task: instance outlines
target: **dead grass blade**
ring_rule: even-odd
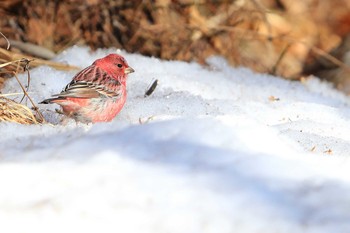
[[[0,48],[0,62],[5,62],[2,64],[0,64],[0,68],[6,66],[10,65],[9,69],[10,68],[12,68],[13,72],[17,67],[18,66],[10,66],[15,63],[12,62],[17,62],[23,60],[23,57],[26,57],[27,60],[31,60],[31,63],[30,63],[32,67],[38,67],[36,66],[46,65],[59,70],[69,71],[70,70],[77,70],[80,68],[73,66],[57,62],[45,60],[29,56],[24,55],[19,53],[11,52],[13,51],[8,51],[2,48]]]
[[[5,49],[9,50],[10,46],[10,42],[5,35],[1,32],[0,31],[0,35],[6,40],[7,44],[7,48]]]
[[[13,76],[15,77],[23,92],[23,98],[26,96],[32,105],[32,107],[36,113],[36,116],[32,111],[32,110],[25,105],[16,102],[7,98],[3,96],[5,95],[0,96],[0,122],[6,121],[10,122],[14,122],[22,124],[33,124],[44,123],[46,122],[42,114],[37,107],[29,95],[27,91],[20,81],[17,75],[22,63],[24,63],[23,70],[27,71],[28,83],[28,89],[30,82],[30,73],[28,67],[30,60],[24,58],[15,61],[4,63],[6,64],[1,64],[1,67],[12,66],[16,65],[16,71],[12,71]]]
[[[23,124],[36,124],[40,123],[32,112],[27,106],[20,104],[19,104],[12,100],[4,97],[0,97],[0,122],[13,122]]]
[[[24,67],[24,68],[27,72],[27,78],[28,82],[27,91],[24,87],[18,78],[17,73],[18,72],[13,72],[13,74],[15,77],[22,90],[24,94],[20,102],[22,102],[24,98],[25,97],[29,98],[28,99],[31,103],[34,110],[37,114],[41,123],[45,123],[45,120],[42,114],[39,110],[37,106],[36,106],[34,102],[28,94],[28,92],[27,92],[29,88],[30,82],[30,73],[28,67],[30,60],[25,59],[26,60],[26,64]],[[23,59],[21,60],[22,62],[23,60]],[[19,67],[19,62],[18,65]]]

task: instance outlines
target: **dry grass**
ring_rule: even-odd
[[[42,122],[42,119],[36,117],[33,113],[31,109],[30,109],[26,106],[22,104],[20,104],[10,99],[3,97],[0,96],[0,122],[15,122],[21,124],[37,124]]]
[[[15,61],[0,64],[0,68],[6,68],[9,66],[14,66],[16,71],[12,71],[12,74],[16,79],[23,92],[23,96],[22,101],[26,97],[31,103],[35,113],[31,112],[33,111],[25,105],[16,102],[4,96],[9,96],[15,94],[20,94],[16,93],[4,94],[0,95],[0,122],[14,122],[22,124],[33,124],[44,123],[45,121],[44,117],[38,109],[26,90],[16,75],[21,68],[27,72],[28,85],[30,82],[30,73],[28,69],[29,64],[31,61],[27,59],[23,58],[22,59]]]
[[[302,1],[288,0],[201,0],[137,0],[133,1],[115,0],[64,0],[60,1],[34,0],[23,1],[13,0],[1,0],[0,5],[0,26],[2,32],[14,42],[12,52],[25,52],[40,57],[49,57],[75,44],[89,45],[92,49],[107,47],[123,48],[127,51],[166,59],[205,62],[206,58],[212,55],[222,55],[234,66],[246,66],[258,72],[274,74],[290,79],[298,79],[310,70],[313,74],[322,69],[316,64],[320,59],[325,59],[337,67],[348,69],[342,57],[330,54],[333,49],[341,45],[344,38],[350,31],[350,0],[306,0]],[[13,57],[2,62],[20,59],[22,57]],[[0,47],[7,47],[4,40]],[[0,59],[7,56],[0,52]],[[35,48],[31,45],[37,45],[42,48]],[[31,65],[35,66],[36,59]]]
[[[0,4],[8,21],[1,24],[10,38],[14,40],[30,42],[58,52],[74,44],[87,44],[93,48],[108,47],[120,47],[130,52],[134,52],[166,59],[189,60],[195,60],[203,63],[207,57],[215,54],[224,56],[231,64],[236,66],[240,65],[247,66],[258,72],[273,73],[288,78],[297,78],[302,73],[305,63],[312,61],[314,57],[319,55],[314,53],[315,48],[328,52],[333,48],[340,44],[342,38],[350,30],[349,21],[350,0],[336,0],[332,1],[316,0],[307,0],[297,2],[293,0],[247,0],[243,1],[221,0],[179,0],[175,1],[163,0],[137,0],[133,1],[111,0],[68,0],[58,1],[23,1],[3,0]]]
[[[9,51],[10,43],[4,35],[0,33],[5,39],[8,43],[7,50],[0,49],[0,54],[4,56],[2,56],[2,61],[8,61],[4,63],[0,63],[0,69],[4,69],[3,73],[10,74],[15,77],[17,81],[23,92],[23,96],[20,102],[25,98],[29,100],[34,110],[33,114],[32,110],[25,105],[16,102],[12,100],[5,97],[6,96],[16,95],[21,93],[16,93],[4,94],[0,95],[0,122],[14,122],[22,124],[32,124],[45,123],[45,119],[29,95],[27,91],[29,87],[30,83],[30,77],[29,64],[35,60],[33,59],[23,58],[15,60],[12,60],[20,56],[19,54],[15,54]],[[27,84],[28,82],[27,90],[21,83],[17,76],[18,72],[27,72]],[[45,61],[42,63],[40,61],[36,61],[36,65],[51,64],[50,62]],[[66,65],[62,65],[62,67],[66,67]]]
[[[23,68],[23,64],[24,65],[22,61],[30,60],[30,66],[32,67],[36,67],[42,65],[46,65],[54,68],[60,70],[77,70],[80,68],[73,66],[69,65],[51,61],[38,58],[24,54],[7,50],[2,48],[0,48],[0,89],[3,85],[3,84],[7,78],[13,77],[13,73],[21,73],[25,71]],[[22,62],[22,65],[18,66],[18,62],[20,65]]]
[[[0,86],[2,85],[6,76],[14,76],[16,79],[23,92],[23,96],[21,101],[26,97],[30,102],[34,111],[34,113],[30,108],[25,105],[16,102],[4,96],[16,95],[20,93],[0,94],[0,122],[15,122],[21,124],[34,124],[45,123],[45,119],[29,95],[27,91],[29,87],[30,81],[30,77],[29,64],[32,66],[47,65],[60,70],[66,70],[77,69],[77,67],[70,66],[68,65],[36,58],[31,57],[26,55],[14,52],[9,50],[11,43],[4,34],[0,32],[0,35],[6,40],[7,44],[6,49],[0,48],[0,74],[2,78],[0,78]],[[26,90],[16,75],[21,72],[27,72],[27,81],[28,85]],[[40,49],[40,47],[33,47],[36,49]]]

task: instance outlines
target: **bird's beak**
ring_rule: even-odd
[[[135,70],[133,68],[129,67],[125,69],[124,73],[127,74],[135,72]]]

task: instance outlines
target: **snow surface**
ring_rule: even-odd
[[[209,66],[204,67],[194,63],[161,60],[119,51],[136,71],[130,75],[128,81],[128,98],[126,106],[113,122],[84,125],[71,120],[60,122],[60,116],[53,111],[59,106],[39,105],[45,116],[52,124],[38,125],[20,125],[12,123],[0,123],[0,226],[1,232],[101,232],[222,233],[235,232],[244,233],[267,232],[271,233],[298,232],[350,232],[350,122],[349,99],[326,83],[311,78],[302,83],[288,81],[267,75],[256,74],[247,69],[230,67],[223,58],[215,57],[208,59]],[[71,79],[75,72],[65,72],[46,67],[40,67],[32,70],[30,92],[35,101],[39,102],[62,89]],[[117,50],[112,49],[89,52],[88,48],[74,47],[60,54],[55,60],[84,68],[95,60]],[[144,98],[144,92],[153,79],[159,79],[159,85],[151,96]],[[15,79],[10,79],[2,93],[16,92],[20,91]]]

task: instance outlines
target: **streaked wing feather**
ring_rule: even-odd
[[[83,85],[79,84],[76,88],[74,85],[70,85],[70,87],[64,89],[61,93],[52,96],[61,97],[66,97],[85,98],[96,98],[100,96],[99,92],[98,92],[95,90],[86,85]]]
[[[60,94],[52,95],[58,97],[64,97],[87,98],[96,98],[101,96],[110,97],[115,97],[120,96],[122,92],[122,87],[118,81],[119,85],[114,84],[113,89],[108,87],[107,85],[103,85],[97,82],[100,81],[112,80],[108,75],[108,74],[96,66],[90,66],[78,73],[70,83],[64,88]]]

